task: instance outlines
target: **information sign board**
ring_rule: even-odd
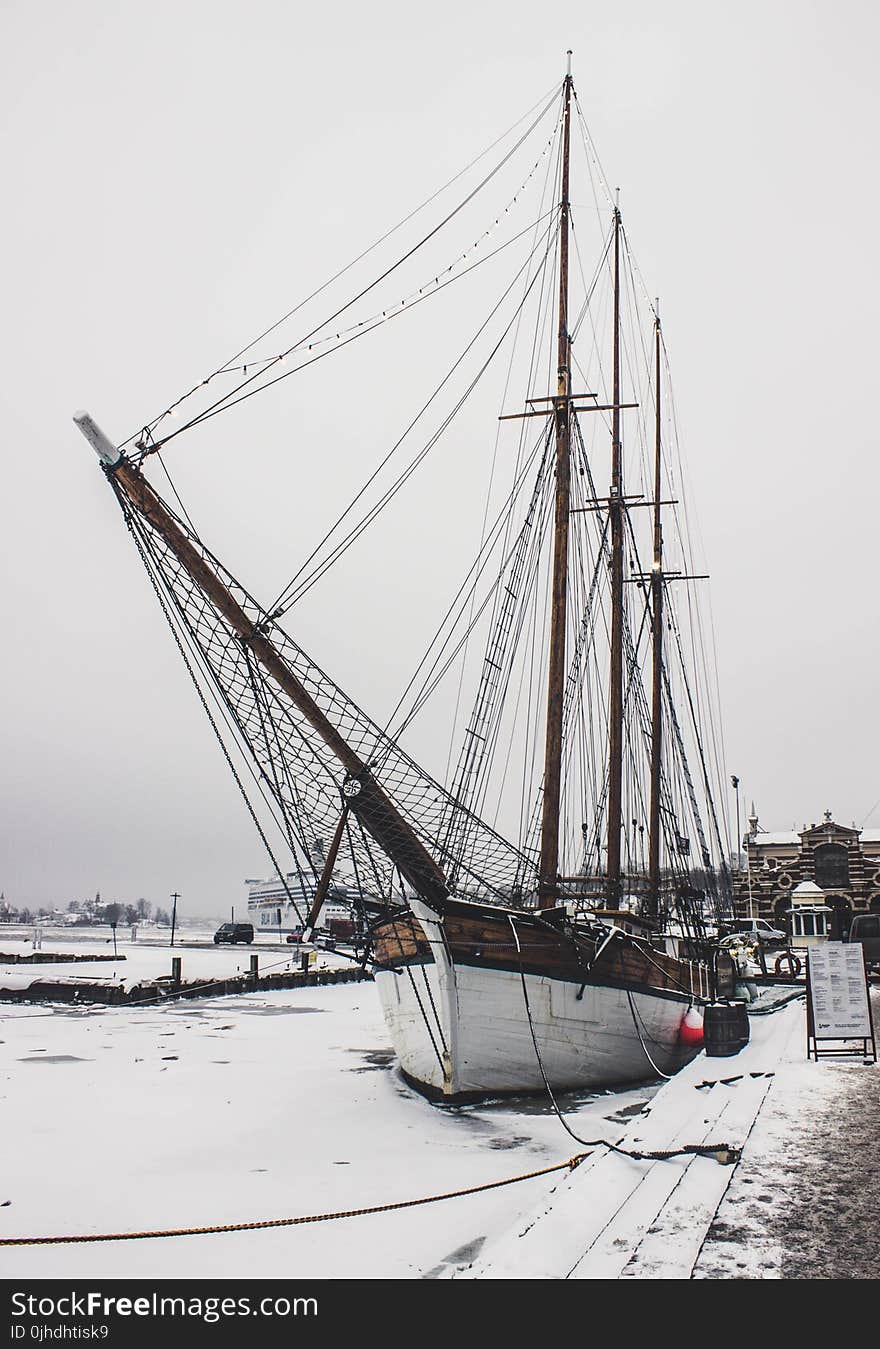
[[[820,1053],[867,1055],[871,1052],[876,1062],[876,1049],[863,950],[859,943],[828,942],[808,950],[807,977],[808,1056],[818,1058]],[[820,1043],[830,1041],[861,1042],[861,1048],[820,1048]]]

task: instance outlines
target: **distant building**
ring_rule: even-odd
[[[831,931],[834,936],[846,929],[853,914],[867,911],[880,912],[880,830],[862,830],[837,824],[826,810],[822,824],[805,825],[800,832],[781,833],[761,831],[753,804],[749,822],[749,831],[743,840],[748,860],[747,870],[734,871],[734,902],[737,917],[755,916],[785,929],[794,889],[805,882],[815,885],[821,893],[821,899],[832,912]]]

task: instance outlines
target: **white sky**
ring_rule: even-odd
[[[63,903],[92,894],[164,904],[176,888],[191,912],[221,912],[243,901],[242,879],[269,867],[193,694],[96,461],[69,418],[85,406],[115,439],[127,435],[451,175],[561,77],[571,45],[578,93],[650,290],[659,294],[700,525],[710,571],[728,763],[769,828],[801,827],[830,807],[840,822],[861,824],[880,795],[876,712],[880,630],[876,543],[880,474],[872,399],[876,299],[877,8],[866,3],[560,3],[553,16],[521,1],[446,5],[432,14],[412,4],[180,3],[6,2],[0,12],[3,308],[0,622],[6,637],[0,680],[0,887],[13,904]],[[268,394],[256,424],[230,413],[226,448],[207,495],[208,441],[173,459],[187,503],[198,488],[205,539],[250,581],[283,584],[333,509],[335,481],[324,472],[339,416]],[[379,602],[384,659],[375,661],[342,611],[308,610],[303,645],[367,706],[392,703],[420,647],[393,625],[413,577],[395,565],[380,594],[353,579],[355,608]],[[343,435],[352,454],[361,407],[355,396]],[[365,426],[363,463],[382,436]]]

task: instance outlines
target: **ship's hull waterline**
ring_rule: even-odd
[[[704,964],[670,959],[619,932],[593,949],[576,951],[571,941],[516,915],[458,903],[443,916],[415,899],[409,915],[381,925],[376,934],[375,978],[388,1029],[401,1069],[412,1084],[430,1097],[455,1102],[491,1095],[542,1091],[546,1082],[555,1090],[602,1089],[676,1072],[697,1052],[680,1041],[681,1022],[690,1006],[711,998],[709,971]]]

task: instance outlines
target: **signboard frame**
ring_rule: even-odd
[[[812,981],[811,950],[807,950],[806,980],[807,1002],[807,1058],[818,1060],[820,1056],[831,1057],[861,1057],[865,1063],[877,1061],[877,1051],[866,959],[863,948],[859,947],[861,951],[869,1035],[816,1035],[815,1024],[814,999]],[[856,946],[844,946],[847,951],[855,952]]]

